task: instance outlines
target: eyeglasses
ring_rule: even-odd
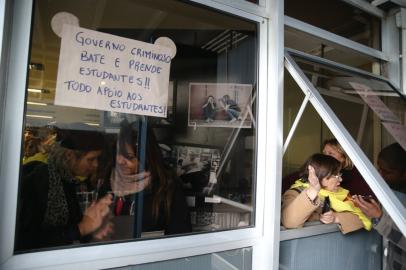
[[[336,175],[331,175],[331,177],[335,177],[337,180],[341,181],[342,179],[342,174],[341,173]]]

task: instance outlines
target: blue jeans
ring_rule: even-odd
[[[231,120],[235,118],[238,118],[240,114],[240,112],[234,109],[230,109],[230,108],[226,110],[226,112],[230,119]]]

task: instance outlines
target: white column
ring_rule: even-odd
[[[400,88],[402,93],[406,95],[406,9],[401,7],[400,12],[399,11],[396,15],[396,24],[401,30],[401,49],[400,54],[401,52],[400,59],[401,70],[400,77]]]

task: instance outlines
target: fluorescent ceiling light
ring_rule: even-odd
[[[91,126],[100,126],[100,124],[96,123],[84,123]]]
[[[48,105],[46,103],[34,102],[27,101],[27,104],[31,105],[46,106]]]
[[[28,88],[28,92],[37,93],[42,93],[42,91],[43,90],[39,89]]]
[[[27,114],[26,117],[37,118],[51,119],[54,117],[52,116],[38,115],[33,115]]]

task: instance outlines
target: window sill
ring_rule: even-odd
[[[303,228],[291,229],[287,229],[282,226],[281,225],[280,237],[280,241],[285,241],[293,239],[302,238],[317,235],[335,232],[339,231],[338,225],[334,224],[323,224],[317,221],[313,222],[306,222]]]

